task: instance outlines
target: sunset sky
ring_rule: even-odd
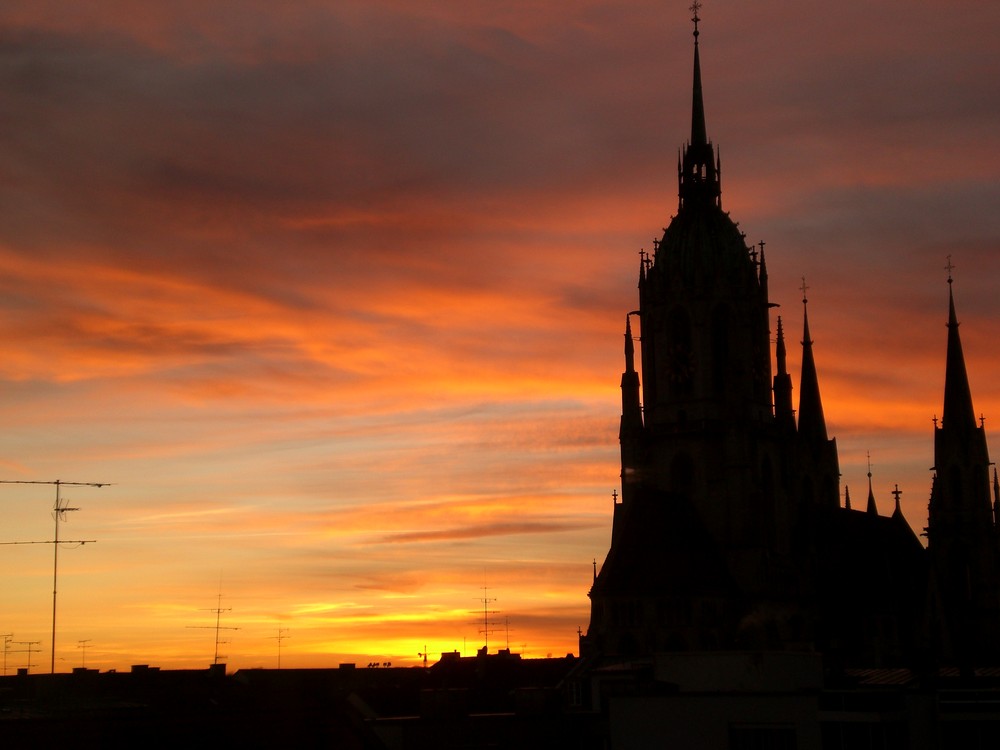
[[[676,150],[689,137],[692,63],[690,0],[540,2],[356,0],[4,1],[0,15],[0,480],[114,483],[106,488],[63,488],[73,511],[59,535],[98,542],[60,551],[56,668],[197,667],[212,662],[216,606],[221,608],[228,668],[276,667],[280,630],[282,666],[323,667],[345,661],[406,663],[483,645],[483,596],[493,624],[489,644],[537,656],[577,652],[576,629],[588,626],[592,560],[602,561],[610,542],[625,312],[635,309],[638,260],[676,211]],[[864,502],[869,450],[879,510],[889,514],[896,482],[910,526],[924,528],[932,465],[932,418],[942,410],[949,257],[975,408],[983,413],[994,458],[1000,451],[1000,4],[992,0],[704,0],[700,36],[708,135],[721,148],[724,204],[752,242],[766,241],[771,297],[780,304],[797,387],[803,275],[826,416],[853,500]],[[33,645],[32,671],[47,671],[51,646],[52,544],[0,546],[0,632]],[[52,540],[54,486],[0,484],[0,542]],[[26,645],[11,645],[7,672],[27,665]]]

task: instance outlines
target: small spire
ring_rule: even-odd
[[[899,488],[897,483],[892,493],[895,498],[895,508],[893,513],[893,517],[901,517],[902,515],[900,504],[900,497],[902,492]]]
[[[786,351],[782,318],[778,315],[777,322],[776,356],[777,370],[773,380],[775,418],[779,426],[784,430],[792,433],[795,429],[794,412],[792,406],[792,385],[791,378],[787,372]]]
[[[872,485],[872,476],[870,455],[870,451],[867,455],[868,459],[868,470],[867,474],[868,480],[868,490],[869,488],[866,513],[873,515],[878,515]]]
[[[1000,480],[998,480],[998,476],[996,466],[994,466],[993,479],[994,507],[994,523],[995,527],[1000,528]]]
[[[631,373],[635,372],[634,359],[635,354],[634,349],[634,343],[630,323],[631,312],[626,317],[625,344],[624,348],[626,365],[626,373]]]
[[[701,7],[701,2],[695,0],[690,9],[693,13],[692,20],[694,24],[694,71],[693,94],[691,146],[707,145],[707,137],[702,89],[698,38],[700,34],[698,27],[700,20],[698,13]]]
[[[787,368],[786,359],[787,355],[784,337],[782,317],[778,315],[777,320],[776,360],[777,360],[778,375],[783,375],[787,374]]]
[[[851,510],[851,502],[850,498],[849,487],[845,484],[845,509]]]

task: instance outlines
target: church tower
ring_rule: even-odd
[[[678,208],[651,255],[641,254],[638,285],[639,309],[626,315],[621,427],[622,493],[615,503],[611,548],[591,591],[592,619],[582,647],[608,654],[648,653],[658,650],[763,647],[808,640],[810,616],[805,602],[813,573],[809,528],[815,509],[839,505],[839,477],[835,444],[827,438],[807,321],[805,327],[799,428],[795,424],[783,332],[779,321],[776,375],[772,380],[768,278],[763,244],[748,246],[741,231],[722,206],[721,159],[708,135],[703,95],[696,2],[691,133],[678,159]],[[633,320],[638,323],[641,345],[637,372]]]
[[[998,529],[996,513],[1000,493],[994,480],[991,499],[990,466],[983,419],[976,420],[957,320],[949,263],[949,313],[943,414],[939,424],[935,419],[934,440],[934,476],[929,505],[927,535],[933,587],[939,604],[931,613],[935,620],[932,635],[937,637],[936,650],[939,657],[966,667],[986,656],[996,659],[1000,654],[1000,593]]]

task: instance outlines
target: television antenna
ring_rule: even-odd
[[[82,650],[81,667],[86,669],[86,650],[88,645],[93,639],[82,639],[77,641],[77,648]]]
[[[425,644],[423,652],[418,652],[417,655],[423,659],[423,668],[426,670],[428,666],[428,656],[427,647]]]
[[[59,540],[59,525],[61,520],[65,520],[65,513],[81,510],[77,507],[70,507],[64,504],[61,495],[61,486],[92,487],[101,487],[111,485],[107,483],[69,482],[60,480],[48,481],[14,480],[0,480],[0,484],[35,484],[54,485],[56,490],[55,503],[53,507],[53,515],[55,522],[54,540],[37,542],[10,542],[2,544],[52,544],[54,551],[53,573],[51,659],[50,671],[53,675],[55,671],[57,582],[58,568],[58,553],[60,544],[74,544],[82,546],[87,543],[96,543],[96,540]]]
[[[483,597],[479,599],[483,605],[483,611],[482,628],[478,631],[484,635],[484,653],[489,655],[488,645],[490,633],[495,632],[491,626],[495,626],[500,623],[489,619],[490,615],[494,615],[498,612],[489,609],[490,604],[496,602],[496,599],[488,597],[488,587],[483,585],[482,589],[484,593]]]
[[[11,641],[13,637],[13,633],[0,634],[3,639],[3,676],[7,676],[7,655],[9,651]]]
[[[221,608],[221,601],[222,593],[218,593],[217,608],[207,608],[203,611],[215,612],[216,616],[216,622],[214,626],[210,625],[204,626],[187,626],[188,628],[201,629],[215,629],[215,648],[213,664],[218,664],[220,656],[219,651],[219,645],[229,641],[220,641],[220,631],[225,630],[240,630],[240,627],[226,626],[221,626],[221,614],[224,612],[232,612],[231,608]]]
[[[290,629],[279,627],[276,636],[271,636],[268,638],[277,640],[278,657],[277,664],[277,668],[281,670],[281,645],[283,640],[290,637],[288,633]]]
[[[32,666],[31,656],[32,658],[32,653],[39,649],[32,648],[35,646],[40,645],[41,641],[32,641],[30,642],[12,642],[16,645],[22,645],[28,648],[15,650],[15,652],[20,653],[26,652],[28,654],[27,667],[29,673]]]

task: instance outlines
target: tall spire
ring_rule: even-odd
[[[701,7],[699,0],[695,0],[690,8],[693,14],[692,20],[694,24],[694,69],[692,114],[691,145],[708,145],[702,89],[698,38],[700,34],[698,27],[700,20],[698,13]]]
[[[721,190],[718,175],[721,166],[708,139],[707,134],[701,75],[698,25],[701,19],[698,13],[701,7],[699,0],[695,0],[690,8],[694,25],[694,67],[692,97],[692,126],[690,140],[684,150],[680,171],[679,195],[681,208],[693,202],[703,206],[710,205],[721,206]]]
[[[949,257],[948,267],[949,305],[949,315],[944,402],[944,408],[942,416],[944,429],[971,429],[976,426],[976,422],[964,356],[958,329],[959,325],[956,314],[953,293],[952,265]]]
[[[803,277],[802,281],[804,321],[803,345],[799,402],[799,433],[802,438],[810,442],[817,443],[828,441],[824,414],[819,390],[818,379],[812,348],[813,342],[810,337],[808,319],[806,291],[808,288]]]

